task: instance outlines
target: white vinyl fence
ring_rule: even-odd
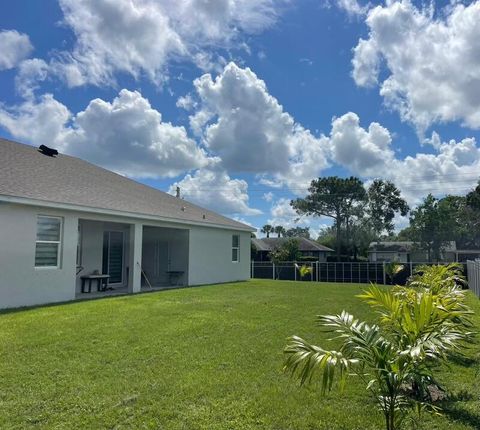
[[[480,298],[480,260],[476,260],[474,261],[467,261],[467,268],[469,289],[470,289]]]

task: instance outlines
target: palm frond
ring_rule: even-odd
[[[297,336],[292,336],[284,351],[287,356],[284,366],[284,371],[290,372],[293,376],[298,378],[301,384],[312,381],[313,377],[319,373],[321,380],[321,393],[324,394],[332,389],[336,374],[338,373],[339,385],[342,389],[350,368],[359,362],[358,360],[345,358],[341,352],[333,351],[328,351],[309,343]]]

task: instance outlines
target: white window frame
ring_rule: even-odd
[[[44,215],[37,215],[36,219],[37,221],[37,225],[36,223],[37,228],[35,240],[35,261],[36,259],[36,247],[37,243],[42,243],[57,244],[57,264],[54,266],[37,266],[34,260],[35,269],[41,270],[46,269],[60,269],[61,267],[62,241],[63,243],[63,218],[58,216]],[[37,238],[38,232],[38,220],[41,218],[46,218],[55,219],[60,221],[59,232],[59,241],[52,241],[38,240]]]
[[[236,234],[232,235],[232,243],[231,241],[232,249],[232,263],[239,263],[240,261],[240,236],[239,234]],[[238,243],[237,241],[238,246],[233,246],[233,239],[236,235],[238,238]],[[235,260],[233,260],[233,250],[237,249],[237,259]]]

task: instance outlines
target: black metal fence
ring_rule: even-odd
[[[251,266],[251,278],[285,280],[323,282],[354,283],[368,283],[391,284],[392,282],[387,273],[386,268],[386,263],[374,262],[297,262],[293,261],[277,263],[269,262],[260,262],[252,261]],[[404,267],[402,271],[395,276],[395,283],[403,285],[409,277],[419,265],[432,264],[434,263],[414,262],[402,263]],[[302,277],[300,271],[300,266],[305,266],[309,268],[309,272]]]

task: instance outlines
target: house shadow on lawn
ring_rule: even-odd
[[[461,407],[454,401],[448,401],[442,404],[442,409],[441,413],[451,420],[455,422],[459,422],[465,425],[471,426],[474,429],[480,429],[480,412],[473,412],[465,409]]]
[[[117,294],[97,295],[87,296],[89,295],[77,296],[71,300],[48,303],[43,304],[31,305],[9,308],[0,309],[0,315],[13,314],[36,309],[56,307],[68,305],[74,306],[80,303],[122,298],[135,297],[155,293],[163,293],[174,290],[189,290],[199,288],[218,287],[219,286],[245,283],[249,281],[232,281],[230,282],[224,282],[208,284],[188,285],[168,286],[148,289],[142,287],[141,291],[133,293],[125,291]]]

